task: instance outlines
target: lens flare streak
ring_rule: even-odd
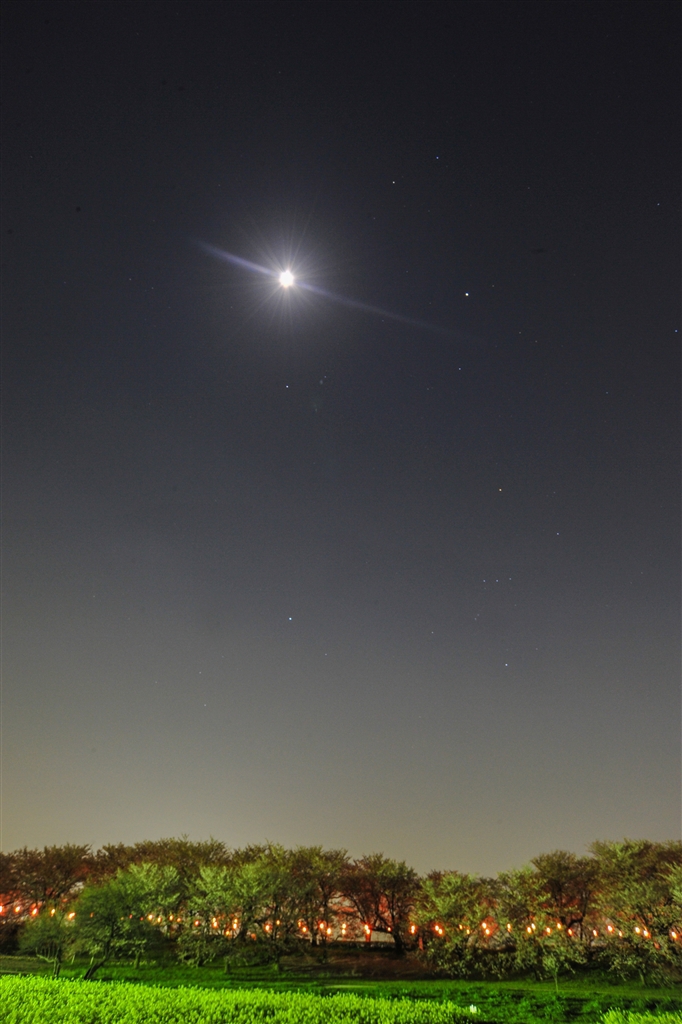
[[[373,305],[339,295],[313,285],[303,282],[298,282],[298,287],[345,306],[421,329],[427,330],[444,335],[451,336],[456,332],[420,320],[403,316]]]
[[[295,279],[289,270],[272,270],[203,242],[198,242],[199,246],[208,254],[243,269],[273,278],[287,291],[294,287],[314,294],[341,305],[410,326],[450,337],[457,336],[464,337],[461,332],[441,327],[413,318],[394,313],[377,306],[342,296],[301,280]]]
[[[200,241],[198,245],[207,253],[225,262],[227,262],[244,269],[277,279],[280,275],[280,272],[274,271],[208,244]]]

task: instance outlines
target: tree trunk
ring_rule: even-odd
[[[105,960],[101,960],[90,964],[84,976],[84,980],[91,980],[98,969],[99,970],[106,962]]]

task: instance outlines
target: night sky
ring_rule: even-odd
[[[4,13],[3,240],[3,848],[215,835],[233,847],[263,840],[382,852],[417,867],[494,873],[557,847],[582,852],[593,839],[680,837],[680,198],[679,5],[673,3],[399,2],[7,2]],[[215,256],[206,245],[298,279],[294,287]]]

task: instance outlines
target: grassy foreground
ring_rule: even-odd
[[[655,1020],[682,1019],[682,993],[679,986],[647,986],[599,975],[562,979],[557,992],[554,982],[525,979],[498,981],[439,979],[424,974],[423,966],[407,957],[396,959],[377,951],[372,955],[334,951],[332,956],[323,960],[313,956],[291,957],[279,970],[273,965],[234,968],[227,973],[218,961],[197,968],[180,965],[173,959],[144,962],[137,967],[126,961],[109,962],[94,981],[87,983],[91,990],[100,991],[104,983],[124,983],[128,991],[151,988],[157,993],[162,989],[234,995],[265,992],[271,996],[300,995],[314,998],[310,1005],[330,1007],[329,996],[354,997],[348,1005],[354,1007],[356,999],[362,999],[364,1006],[406,1003],[409,1007],[408,1020],[419,1020],[414,1004],[446,1005],[467,1012],[472,1005],[478,1011],[464,1016],[486,1024],[602,1024],[608,1011],[619,1011],[625,1016],[611,1018],[613,1024],[628,1021],[627,1013],[633,1014],[632,1024],[640,1020],[640,1014],[656,1015]],[[48,982],[52,966],[33,957],[0,956],[0,976],[33,977]],[[60,982],[80,982],[88,966],[87,960],[64,963]],[[157,1011],[150,1018],[146,1009],[140,1020],[164,1021]],[[95,1006],[88,1020],[98,1024],[101,1019]],[[5,1022],[3,998],[0,994],[0,1024]],[[160,1008],[164,1000],[157,994],[153,1004]],[[278,1009],[272,1021],[284,1019]],[[23,1021],[27,1011],[25,1006],[18,1018]],[[354,1011],[348,1020],[362,1019]]]
[[[389,1000],[346,994],[325,997],[308,993],[293,992],[283,993],[256,989],[219,992],[199,989],[169,989],[109,982],[52,981],[38,977],[0,978],[0,1020],[7,1024],[52,1024],[57,1021],[73,1024],[220,1024],[280,1024],[433,1024],[451,1024],[478,1019],[476,1014],[457,1008],[453,1003],[417,1002],[407,999]],[[681,1016],[674,1024],[682,1024]]]
[[[237,989],[220,991],[192,988],[168,988],[112,982],[53,981],[39,976],[0,977],[0,1021],[4,1024],[53,1024],[56,1020],[68,1024],[262,1024],[388,1024],[462,1024],[474,1021],[485,1022],[488,1018],[477,1006],[461,1007],[450,1001],[375,998],[348,993],[323,996],[307,992],[277,992],[261,989]],[[602,1016],[602,1024],[682,1024],[682,1012],[643,1013],[613,1009]],[[559,1021],[560,1016],[544,1018]]]

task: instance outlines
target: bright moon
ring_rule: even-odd
[[[294,277],[292,273],[288,270],[281,272],[279,277],[279,281],[283,288],[287,288],[293,285],[294,281]]]

